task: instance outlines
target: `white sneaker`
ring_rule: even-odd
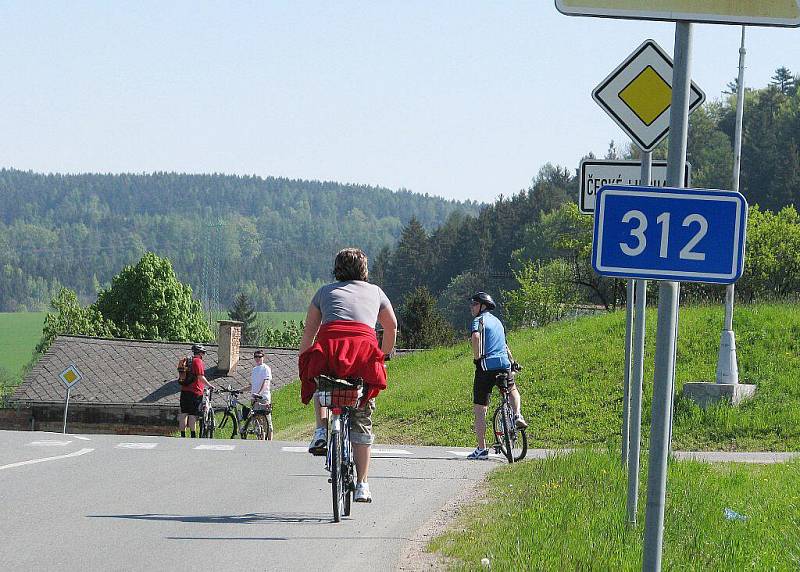
[[[353,500],[356,502],[360,502],[371,503],[372,501],[368,483],[366,482],[357,483],[356,489]]]
[[[516,415],[515,416],[515,424],[517,429],[524,429],[528,427],[528,424],[525,420],[521,413]]]
[[[489,449],[476,448],[473,452],[469,454],[466,458],[470,460],[488,460],[489,456]]]
[[[327,433],[325,428],[317,428],[315,431],[308,448],[308,452],[316,456],[323,456],[327,454]]]

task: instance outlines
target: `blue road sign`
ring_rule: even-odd
[[[618,277],[729,284],[738,280],[743,270],[747,212],[747,203],[741,193],[715,190],[612,185],[602,187],[597,197],[592,258],[592,265],[598,274]]]

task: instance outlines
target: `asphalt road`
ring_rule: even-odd
[[[332,521],[330,491],[323,459],[310,456],[299,443],[185,439],[134,436],[86,435],[0,431],[0,503],[5,517],[0,522],[0,570],[239,570],[394,570],[403,545],[447,500],[478,480],[501,460],[478,462],[464,460],[467,450],[423,447],[375,446],[370,476],[373,504],[353,504],[352,516],[335,525]]]

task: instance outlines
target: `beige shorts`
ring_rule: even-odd
[[[374,443],[374,435],[372,429],[372,421],[371,416],[376,407],[374,398],[369,400],[364,408],[354,409],[350,409],[350,442],[355,444],[370,445]],[[315,392],[313,399],[318,403],[318,397]]]

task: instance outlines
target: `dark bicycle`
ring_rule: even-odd
[[[212,403],[213,388],[208,387],[204,389],[198,417],[199,425],[199,434],[200,438],[213,438],[215,429],[215,415]]]
[[[510,464],[522,460],[527,454],[527,440],[526,429],[516,427],[514,412],[508,397],[510,373],[501,373],[496,376],[497,384],[500,393],[501,399],[493,415],[493,425],[495,440],[493,446],[495,453],[504,455]]]
[[[355,380],[351,379],[343,380],[323,375],[316,378],[318,397],[321,406],[329,408],[328,423],[328,441],[326,463],[326,468],[330,473],[334,522],[340,522],[342,516],[350,516],[353,495],[355,491],[356,476],[355,465],[349,435],[349,418],[351,409],[357,406],[362,393],[363,380],[359,379]]]
[[[272,412],[272,404],[263,404],[261,408],[248,407],[239,402],[239,397],[245,390],[237,390],[229,388],[220,390],[221,393],[227,393],[226,406],[219,423],[217,429],[227,435],[230,429],[230,439],[238,437],[246,440],[251,434],[257,439],[262,440],[266,438],[268,423],[267,416]]]

